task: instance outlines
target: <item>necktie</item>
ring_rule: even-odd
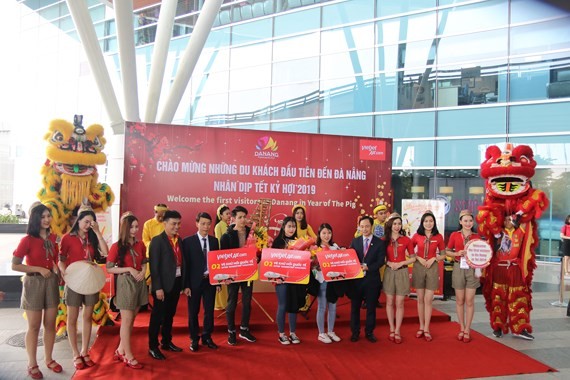
[[[203,246],[204,262],[204,272],[205,274],[208,270],[207,263],[207,242],[206,238],[202,238],[203,242]]]
[[[369,238],[365,238],[364,243],[364,255],[365,257],[369,248]]]

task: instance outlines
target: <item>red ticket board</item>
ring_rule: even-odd
[[[227,284],[235,282],[241,282],[258,280],[257,248],[240,248],[234,249],[210,251],[208,253],[209,277],[211,285]]]
[[[363,277],[363,273],[359,259],[354,249],[348,249],[346,250],[321,250],[316,253],[325,281],[329,282],[336,281],[354,279]]]
[[[262,250],[262,254],[260,264],[260,272],[259,276],[261,281],[272,282],[300,284],[308,284],[310,272],[310,251],[287,250],[266,248]]]

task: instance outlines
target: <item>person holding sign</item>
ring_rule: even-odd
[[[111,246],[106,264],[108,273],[117,274],[116,305],[122,315],[120,331],[120,343],[114,354],[114,360],[124,362],[128,368],[141,369],[144,367],[134,357],[131,346],[131,333],[136,316],[141,306],[148,303],[148,290],[144,281],[147,263],[146,250],[145,244],[135,239],[139,229],[138,219],[128,211],[121,218],[119,232],[119,240]]]
[[[90,205],[86,204],[80,207],[77,219],[69,233],[63,236],[60,244],[59,267],[61,274],[65,278],[67,268],[74,262],[85,260],[90,263],[102,261],[107,254],[108,248],[97,223],[95,214]],[[68,309],[67,329],[69,336],[69,340],[73,353],[73,363],[75,368],[79,370],[96,365],[89,355],[89,343],[90,339],[93,308],[99,300],[99,292],[92,294],[81,294],[74,291],[66,284],[65,291],[65,301]],[[79,310],[83,305],[82,340],[82,348],[81,353],[77,346],[77,323]]]
[[[385,224],[386,230],[386,234],[384,238],[387,246],[387,267],[384,274],[383,284],[383,288],[387,298],[386,307],[387,318],[389,323],[390,329],[389,340],[397,344],[402,342],[400,331],[404,314],[404,299],[410,292],[410,285],[407,267],[416,261],[412,244],[411,239],[406,236],[402,226],[402,218],[398,213],[392,213]]]
[[[356,343],[359,339],[360,331],[360,310],[363,299],[374,300],[378,298],[381,287],[379,268],[385,263],[386,253],[385,242],[372,234],[372,230],[374,221],[370,216],[363,216],[359,222],[359,226],[362,236],[353,239],[350,247],[356,251],[364,274],[364,278],[352,280],[351,299],[351,318],[350,322],[352,334],[351,341]],[[372,302],[367,302],[366,316],[365,335],[368,340],[373,343],[377,342],[374,332],[376,321],[376,305]]]
[[[219,287],[210,284],[209,277],[208,252],[218,250],[219,248],[218,241],[215,237],[208,234],[212,223],[212,218],[207,212],[200,212],[196,218],[197,233],[184,239],[182,246],[183,270],[183,285],[184,293],[188,298],[188,322],[191,341],[190,350],[194,352],[198,352],[200,339],[199,332],[199,325],[198,316],[200,309],[200,301],[202,301],[204,309],[202,340],[202,344],[211,349],[217,349],[218,347],[213,341],[211,337],[214,325],[214,302],[216,291]]]
[[[317,326],[319,331],[318,340],[326,344],[334,342],[338,342],[342,339],[336,335],[334,331],[334,327],[336,316],[336,302],[327,302],[327,285],[320,267],[317,262],[317,265],[314,270],[315,278],[319,283],[319,287],[317,299],[318,305],[316,317]],[[324,250],[337,250],[341,248],[337,244],[333,242],[333,234],[332,227],[327,223],[323,223],[319,228],[318,236],[317,238],[316,245]],[[327,314],[328,329],[328,333],[325,332],[325,314]],[[327,312],[327,305],[328,307],[328,315]]]
[[[291,343],[296,344],[302,343],[296,334],[296,325],[297,315],[296,313],[301,305],[292,305],[288,304],[288,299],[292,298],[288,291],[294,290],[293,285],[284,283],[282,278],[276,279],[275,291],[278,303],[276,317],[278,328],[278,341],[285,346]],[[273,243],[272,248],[277,249],[287,249],[290,243],[297,239],[297,228],[296,217],[285,217],[278,235]],[[288,312],[290,332],[289,339],[285,333],[285,320],[286,312]]]
[[[153,299],[153,306],[150,319],[148,332],[149,338],[149,355],[156,360],[165,360],[166,358],[159,348],[158,334],[162,331],[162,349],[174,352],[182,352],[181,348],[176,346],[172,341],[172,326],[182,288],[182,255],[181,242],[178,234],[181,224],[181,214],[173,209],[165,212],[163,220],[164,230],[161,234],[152,238],[149,248],[149,256],[151,279],[151,287]]]
[[[253,282],[239,282],[237,283],[232,283],[228,285],[228,297],[226,309],[226,313],[228,328],[228,345],[237,345],[235,321],[235,312],[237,304],[239,291],[241,288],[242,296],[242,314],[239,337],[249,342],[255,342],[256,338],[251,333],[249,329],[249,323],[251,311],[251,305],[253,290]],[[235,225],[231,226],[221,238],[221,249],[243,248],[250,232],[250,227],[246,226],[248,210],[242,206],[236,206],[231,212]]]
[[[439,274],[439,269],[438,262],[445,259],[444,251],[445,247],[443,236],[439,232],[437,228],[435,217],[432,211],[428,210],[421,216],[420,225],[416,233],[412,238],[412,242],[415,249],[416,262],[413,267],[412,280],[412,286],[416,289],[418,305],[417,303],[420,328],[416,334],[416,338],[423,338],[428,342],[432,342],[432,337],[430,331],[430,324],[432,313],[432,305],[434,293],[438,288]]]
[[[471,240],[480,238],[475,232],[473,214],[468,210],[462,210],[459,215],[459,221],[460,229],[452,233],[449,239],[446,251],[447,256],[454,258],[454,262],[452,276],[452,285],[455,290],[456,302],[456,310],[460,327],[460,331],[457,336],[457,340],[466,343],[471,341],[470,334],[470,330],[474,315],[474,302],[476,291],[480,284],[479,278],[475,274],[475,270],[469,266],[466,257],[465,245]]]
[[[59,278],[56,264],[58,252],[58,247],[56,241],[56,235],[50,232],[52,216],[48,207],[38,202],[36,206],[32,207],[26,234],[21,240],[13,254],[12,263],[12,270],[25,273],[23,280],[23,287],[21,303],[21,308],[25,310],[28,327],[25,337],[25,346],[28,357],[28,375],[33,379],[40,379],[44,377],[38,367],[37,356],[38,337],[43,318],[43,341],[46,366],[55,373],[63,372],[63,367],[52,358],[56,332],[56,321],[59,296],[58,284]]]

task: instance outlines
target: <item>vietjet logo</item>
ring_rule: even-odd
[[[279,153],[277,152],[278,148],[277,142],[273,138],[269,136],[264,136],[259,138],[256,144],[255,156],[259,158],[268,159],[274,159],[279,157]]]

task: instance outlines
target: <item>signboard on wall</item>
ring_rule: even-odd
[[[214,219],[219,205],[225,204],[231,208],[242,204],[252,216],[260,199],[270,199],[269,231],[272,236],[276,235],[285,216],[291,215],[293,206],[300,203],[307,208],[307,220],[315,232],[323,221],[332,225],[334,232],[334,240],[342,245],[349,245],[356,227],[357,217],[362,214],[370,214],[377,203],[384,203],[391,209],[391,172],[392,140],[312,134],[169,125],[127,122],[126,126],[124,182],[121,197],[121,211],[132,211],[142,222],[153,217],[153,205],[164,202],[171,209],[181,212],[183,217],[181,235],[186,236],[196,231],[194,220],[198,212],[208,212]]]

